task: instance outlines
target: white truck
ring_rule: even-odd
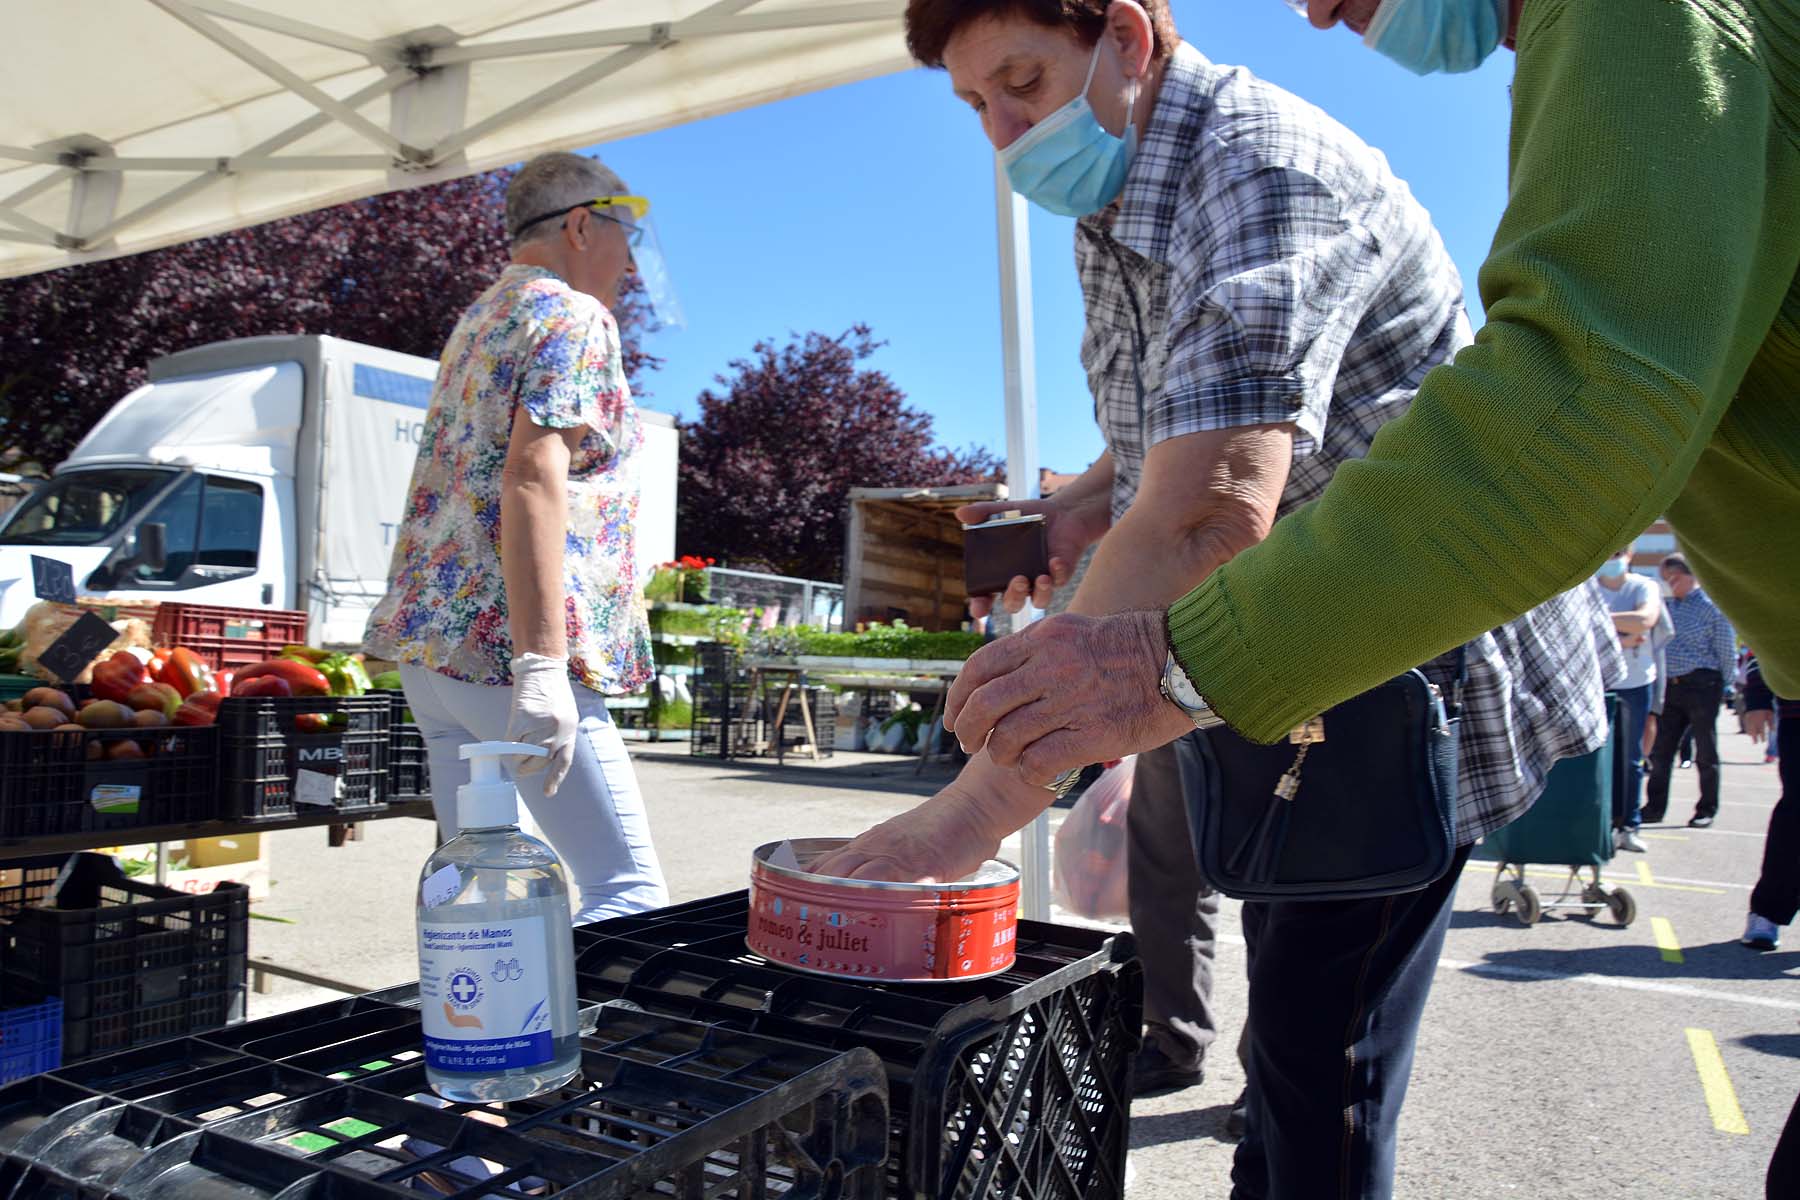
[[[307,611],[314,645],[359,645],[368,614],[386,590],[387,573],[438,363],[333,337],[304,335],[251,338],[196,347],[151,362],[148,382],[115,405],[50,477],[10,512],[0,527],[0,628],[14,627],[35,600],[32,555],[69,563],[78,595],[119,602],[171,601]],[[672,416],[644,410],[646,435],[637,547],[645,579],[652,564],[674,558],[677,434]]]

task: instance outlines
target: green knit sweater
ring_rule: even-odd
[[[1247,735],[1271,741],[1311,715],[1396,675],[1584,580],[1610,554],[1666,512],[1704,585],[1755,651],[1776,694],[1800,698],[1800,0],[1527,0],[1518,34],[1509,203],[1479,281],[1489,320],[1474,345],[1428,376],[1409,413],[1383,427],[1366,459],[1340,467],[1327,491],[1170,608],[1175,653],[1219,713]]]

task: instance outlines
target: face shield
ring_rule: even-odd
[[[642,329],[647,332],[685,326],[685,317],[674,289],[655,225],[649,216],[650,203],[644,196],[602,196],[587,206],[599,217],[619,223],[624,229],[631,252],[633,267],[641,285],[641,301],[644,307]]]

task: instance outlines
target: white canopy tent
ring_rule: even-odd
[[[6,25],[14,50],[5,56],[7,106],[0,113],[0,278],[153,249],[370,195],[441,181],[520,161],[544,150],[589,146],[910,67],[901,31],[902,0],[311,0],[65,0],[14,6]],[[1026,209],[997,176],[1008,469],[1010,494],[1034,497],[1038,483]],[[1042,820],[1025,834],[1026,916],[1047,917],[1048,833]]]

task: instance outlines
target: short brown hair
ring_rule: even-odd
[[[1045,27],[1070,29],[1085,45],[1095,45],[1104,33],[1109,0],[909,0],[905,18],[908,49],[918,62],[932,68],[942,68],[945,48],[956,32],[971,21],[987,17],[1021,16]],[[1179,40],[1167,0],[1138,0],[1150,17],[1153,31],[1153,59],[1159,62],[1169,58]]]
[[[1663,558],[1660,567],[1666,569],[1671,569],[1690,576],[1695,575],[1688,561],[1682,553],[1671,553]]]

